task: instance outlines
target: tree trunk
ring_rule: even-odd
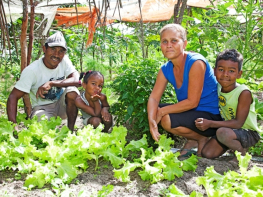
[[[183,0],[182,5],[180,11],[179,17],[178,20],[178,24],[181,24],[182,22],[183,17],[185,8],[186,8],[187,4],[187,0]]]
[[[36,5],[36,4],[33,3],[33,0],[30,0],[31,7],[30,20],[30,26],[29,41],[28,48],[27,63],[27,67],[30,63],[32,52],[34,37],[34,23],[35,19],[34,21],[35,9],[34,9]]]
[[[26,38],[28,22],[28,13],[27,6],[28,8],[27,0],[23,0],[23,15],[21,31],[20,43],[21,47],[21,73],[23,70],[27,65],[27,42]],[[27,117],[28,119],[31,113],[32,109],[32,107],[30,102],[30,98],[28,94],[27,93],[23,96],[24,108],[27,115]]]
[[[187,4],[187,0],[178,0],[177,4],[175,4],[174,9],[174,23],[177,24],[181,24],[182,22],[183,17],[185,8],[186,8]]]
[[[27,9],[28,5],[27,0],[23,0],[23,16],[22,20],[21,35],[20,39],[21,49],[21,73],[23,70],[27,65],[27,41],[26,36],[27,32],[28,20],[28,11]]]

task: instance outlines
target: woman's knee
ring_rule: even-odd
[[[160,123],[164,130],[165,129],[167,131],[169,131],[171,128],[171,123],[169,115],[164,115],[166,116],[163,116],[160,122]]]

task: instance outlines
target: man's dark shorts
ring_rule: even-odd
[[[195,125],[195,120],[198,118],[202,118],[210,120],[218,121],[222,121],[220,114],[215,114],[217,115],[208,112],[202,111],[198,111],[190,110],[188,111],[179,113],[175,113],[169,114],[171,122],[171,128],[181,127],[185,127],[190,129],[203,136],[210,137],[216,135],[216,132],[217,128],[210,128],[204,131],[199,130]],[[159,104],[159,106],[160,108],[172,104]]]
[[[248,148],[253,146],[259,141],[260,137],[259,133],[255,131],[247,129],[239,128],[241,129],[232,129],[236,135],[237,139],[241,144],[243,148]],[[218,140],[216,136],[213,136],[213,138],[217,140],[217,141],[221,146],[224,150],[228,150],[229,148],[223,144]]]

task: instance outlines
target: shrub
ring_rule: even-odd
[[[147,110],[147,103],[155,82],[158,71],[162,63],[155,60],[145,59],[139,62],[125,63],[118,71],[120,72],[112,83],[112,87],[115,93],[117,93],[118,98],[116,103],[111,106],[111,113],[116,116],[115,120],[117,124],[124,124],[128,122],[132,126],[132,130],[136,132],[140,137],[144,134],[147,134],[149,140],[151,137],[149,130]],[[169,83],[162,97],[161,103],[176,103],[176,98],[175,93],[173,88]]]

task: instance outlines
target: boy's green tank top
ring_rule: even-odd
[[[222,85],[218,84],[218,91],[219,101],[220,113],[223,119],[226,120],[230,120],[235,118],[237,109],[238,101],[240,95],[242,91],[246,90],[250,91],[248,87],[246,85],[242,84],[243,85],[237,84],[238,85],[235,89],[230,92],[226,93],[222,93],[221,90],[221,86]],[[241,127],[244,129],[248,129],[256,131],[260,133],[263,132],[258,128],[257,123],[257,115],[255,111],[255,102],[253,97],[253,101],[250,107],[249,113],[247,118],[243,126]]]

